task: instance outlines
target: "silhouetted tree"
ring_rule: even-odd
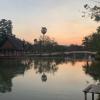
[[[47,31],[47,28],[46,27],[42,27],[41,32],[44,36],[45,35]]]
[[[87,36],[83,39],[83,43],[84,47],[88,49],[88,50],[97,51],[99,52],[100,50],[100,27],[98,27],[96,32],[91,35]]]
[[[37,39],[34,39],[34,44],[37,44],[38,43]]]
[[[37,38],[34,42],[34,50],[33,48],[34,52],[38,53],[47,52],[52,52],[54,48],[57,44],[58,43],[54,41],[54,39],[49,38],[51,37],[45,36],[46,37],[40,36],[38,41]]]
[[[12,35],[12,24],[11,20],[2,19],[0,22],[0,34],[7,34]]]
[[[11,20],[2,19],[1,21],[0,19],[0,45],[5,41],[6,37],[6,35],[12,35],[12,24]]]
[[[87,11],[82,12],[85,14],[82,16],[86,16],[87,13],[91,18],[92,19],[93,19],[98,22],[100,21],[100,6],[99,5],[95,5],[91,7],[89,4],[85,4],[84,7],[86,10]],[[94,1],[92,0],[92,2],[97,2],[95,3],[100,4],[100,2],[99,1],[95,1],[95,0]]]
[[[33,52],[34,49],[32,44],[24,40],[22,42],[23,44],[23,48],[25,52]]]

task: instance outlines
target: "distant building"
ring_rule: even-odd
[[[4,40],[0,45],[0,56],[6,56],[4,57],[8,56],[6,57],[13,56],[22,56],[23,54],[23,41],[22,41],[14,36],[15,35],[6,35],[6,38]]]

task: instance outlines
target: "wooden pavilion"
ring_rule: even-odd
[[[24,46],[23,42],[24,41],[22,41],[14,36],[15,35],[6,35],[6,37],[4,41],[0,44],[0,57],[12,57],[17,56],[15,57],[20,56],[22,56],[24,53],[23,44]]]

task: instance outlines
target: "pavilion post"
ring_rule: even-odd
[[[84,92],[85,100],[87,100],[87,94],[88,93]]]
[[[94,93],[92,93],[92,100],[94,100]]]

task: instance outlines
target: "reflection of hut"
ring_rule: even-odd
[[[7,35],[2,43],[1,45],[0,43],[0,56],[21,56],[23,53],[23,42],[19,39],[14,36]]]

